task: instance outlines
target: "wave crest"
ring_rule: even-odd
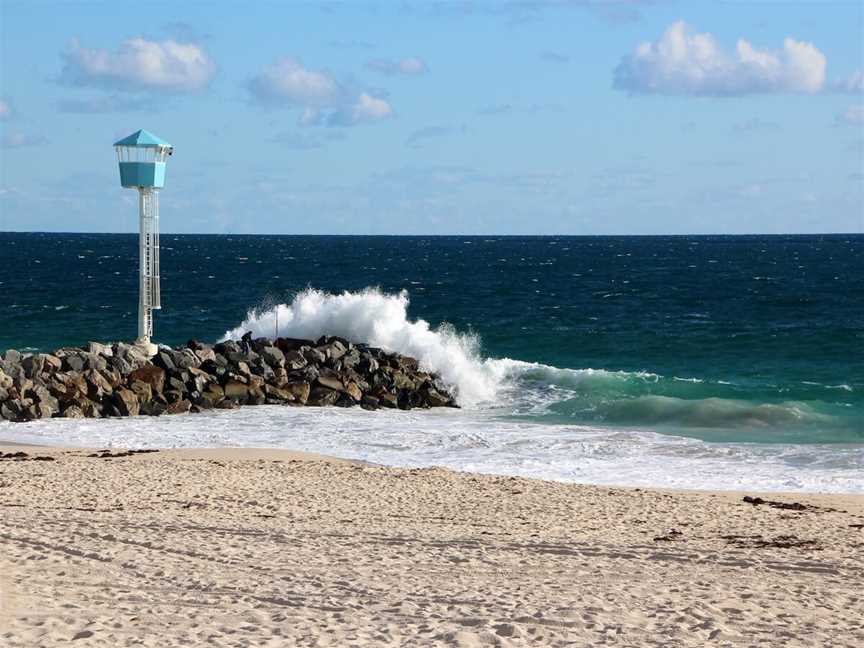
[[[409,320],[407,311],[410,302],[407,291],[388,295],[376,288],[368,288],[362,291],[333,294],[310,288],[297,294],[290,304],[281,304],[268,309],[250,311],[240,326],[226,332],[222,339],[238,339],[249,330],[256,336],[272,337],[278,331],[278,336],[314,339],[322,335],[335,335],[417,358],[424,370],[438,373],[453,390],[460,405],[471,406],[493,401],[501,385],[502,376],[490,369],[480,356],[480,342],[478,336],[457,332],[446,323],[433,329],[424,319]]]

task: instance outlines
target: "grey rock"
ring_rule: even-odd
[[[108,363],[105,357],[99,354],[91,353],[87,353],[83,355],[86,368],[91,370],[102,371],[108,368]]]
[[[347,348],[340,340],[334,340],[322,346],[318,345],[318,350],[326,355],[327,360],[332,361],[338,360],[348,352]]]
[[[284,366],[289,370],[296,370],[301,369],[308,364],[307,358],[300,352],[296,350],[291,350],[284,355]]]
[[[109,357],[113,357],[113,350],[110,346],[92,341],[87,344],[86,349],[89,353]]]
[[[322,406],[333,405],[339,400],[340,392],[324,387],[316,387],[311,390],[308,398],[305,404],[312,406]]]
[[[63,370],[67,371],[82,372],[85,367],[85,359],[80,355],[68,355],[63,358]]]
[[[281,367],[285,365],[285,356],[283,352],[274,346],[267,346],[262,348],[258,351],[265,362],[272,368]]]
[[[68,407],[62,412],[61,416],[65,418],[81,419],[86,417],[84,412],[79,406],[73,405]]]
[[[327,354],[318,349],[313,347],[305,347],[300,349],[300,351],[309,364],[323,364],[327,359]]]

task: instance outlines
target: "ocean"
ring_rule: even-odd
[[[399,466],[441,465],[458,469],[599,484],[711,489],[864,492],[864,235],[786,236],[566,237],[394,237],[161,235],[162,309],[155,316],[156,342],[177,345],[193,338],[209,342],[244,334],[295,336],[340,335],[418,357],[426,368],[439,372],[458,394],[460,410],[396,412],[264,406],[172,418],[0,423],[0,439],[94,446],[274,446],[313,451]],[[0,349],[45,350],[88,342],[135,338],[137,315],[137,235],[0,233]]]

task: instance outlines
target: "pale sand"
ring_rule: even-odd
[[[0,451],[55,456],[57,461],[0,461],[0,646],[100,646],[489,645],[512,646],[864,646],[864,529],[849,526],[864,524],[864,497],[767,494],[765,498],[832,508],[797,512],[742,503],[742,494],[657,491],[580,486],[514,478],[463,474],[441,469],[398,470],[272,450],[174,450],[114,459],[86,458],[87,451],[18,447],[0,447]],[[812,546],[755,548],[752,543],[781,536],[816,541]]]

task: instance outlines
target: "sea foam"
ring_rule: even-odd
[[[423,369],[438,373],[454,391],[460,405],[469,407],[493,401],[502,387],[505,375],[481,359],[479,339],[474,335],[457,332],[446,323],[434,328],[423,319],[410,320],[408,316],[409,297],[406,291],[388,295],[376,288],[369,288],[362,291],[333,294],[310,288],[298,293],[290,303],[269,308],[250,311],[240,326],[226,332],[222,339],[238,339],[248,330],[255,336],[277,336],[315,339],[322,335],[333,335],[417,358]]]

